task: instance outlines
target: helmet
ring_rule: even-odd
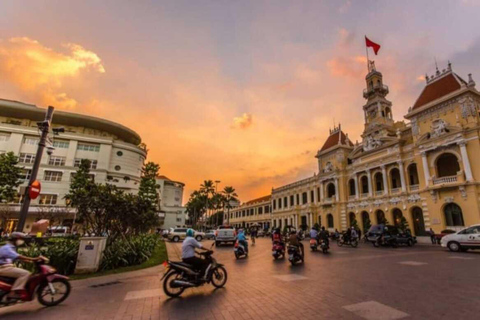
[[[27,238],[27,234],[20,232],[12,232],[9,238],[11,240],[23,239]]]
[[[190,228],[188,230],[187,228],[186,235],[188,237],[193,237],[194,235],[194,230]]]
[[[323,232],[325,229],[325,227],[323,226],[321,228]]]
[[[290,233],[291,235],[296,234],[296,231],[295,230],[291,230]]]

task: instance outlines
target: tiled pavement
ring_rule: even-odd
[[[274,261],[270,255],[270,242],[266,239],[260,239],[255,246],[251,246],[250,255],[247,259],[235,260],[231,247],[217,247],[215,255],[218,261],[225,264],[229,278],[225,288],[216,290],[210,285],[186,290],[181,298],[168,300],[161,290],[162,266],[126,274],[73,282],[74,289],[70,298],[62,305],[52,308],[41,308],[36,302],[0,309],[0,319],[66,319],[71,320],[92,319],[311,319],[429,319],[476,318],[480,312],[479,270],[480,264],[480,253],[452,254],[437,247],[421,246],[399,250],[362,245],[358,248],[338,248],[334,243],[330,255],[307,252],[305,265],[292,267],[284,260]],[[170,259],[179,254],[180,244],[168,244]],[[109,285],[93,287],[91,285],[113,283]]]

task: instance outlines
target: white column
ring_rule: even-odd
[[[358,199],[359,199],[359,192],[358,181],[358,177],[356,173],[355,173],[354,177],[355,187],[355,198]]]
[[[381,166],[383,179],[384,189],[384,194],[387,195],[388,195],[388,184],[386,168],[383,164],[383,166]]]
[[[339,191],[338,182],[338,178],[335,178],[335,198],[338,203],[339,200]]]
[[[370,169],[366,170],[368,183],[368,192],[370,197],[372,197],[372,184],[370,170],[368,170]]]
[[[324,187],[323,182],[320,182],[320,201],[323,202],[324,196]]]
[[[462,159],[463,165],[465,172],[467,182],[468,181],[473,181],[473,177],[469,160],[465,142],[461,142],[463,143],[459,143]]]
[[[309,213],[309,219],[310,223],[309,221],[310,227],[310,228],[313,227],[313,213]]]
[[[422,158],[422,162],[424,174],[425,180],[425,186],[427,187],[429,186],[430,176],[429,168],[427,159],[427,155],[426,152],[422,152],[421,154]]]
[[[401,184],[402,192],[406,192],[405,174],[404,169],[403,163],[402,161],[398,161],[399,168],[400,172]]]

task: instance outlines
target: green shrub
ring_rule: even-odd
[[[101,271],[114,269],[129,266],[141,264],[149,259],[153,253],[160,240],[160,236],[153,234],[143,234],[141,235],[132,236],[123,239],[119,239],[107,244],[99,269]]]

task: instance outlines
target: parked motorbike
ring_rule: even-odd
[[[166,271],[161,280],[164,280],[163,285],[163,289],[166,295],[170,297],[179,297],[187,288],[198,287],[210,282],[214,287],[219,288],[223,287],[227,281],[227,272],[223,265],[218,263],[212,256],[213,252],[211,250],[204,252],[196,252],[210,263],[206,270],[206,275],[205,280],[202,276],[199,271],[193,269],[193,266],[183,262],[166,261],[164,264]]]
[[[276,261],[279,257],[283,258],[285,257],[285,247],[283,243],[275,241],[274,243],[273,241],[272,251],[272,255]]]
[[[359,240],[358,242],[358,237],[355,237],[350,239],[346,239],[345,235],[341,235],[337,241],[337,245],[340,247],[344,245],[349,245],[355,248],[358,246]]]
[[[300,252],[300,251],[299,247],[290,245],[288,247],[289,261],[293,266],[299,262],[304,262],[304,259]]]
[[[329,247],[329,246],[325,240],[321,240],[320,243],[320,247],[323,253],[328,253]]]
[[[16,303],[20,301],[31,301],[36,297],[40,304],[48,307],[57,305],[66,300],[70,293],[71,287],[67,277],[56,273],[56,269],[48,265],[49,260],[44,257],[39,261],[35,262],[36,272],[30,276],[25,287],[26,289],[21,295],[21,299],[14,299],[7,296],[9,294],[16,279],[8,277],[0,277],[0,305],[8,305]]]
[[[317,240],[318,239],[310,239],[310,247],[312,251],[317,251],[318,246],[319,244]]]
[[[398,244],[396,238],[391,236],[382,234],[375,239],[377,240],[372,241],[374,247],[378,247],[382,246],[389,247],[397,248],[398,246]]]
[[[238,259],[242,257],[248,257],[248,252],[244,245],[242,244],[237,240],[235,243],[234,248],[234,252],[236,259]]]

